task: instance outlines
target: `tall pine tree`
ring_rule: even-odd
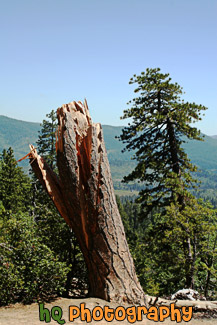
[[[162,74],[159,68],[154,69],[147,69],[145,74],[143,71],[140,76],[135,76],[130,80],[130,84],[136,83],[137,87],[134,92],[140,95],[128,103],[133,106],[124,111],[123,119],[130,118],[133,120],[123,130],[119,138],[126,144],[125,150],[135,150],[134,158],[138,163],[136,167],[129,175],[124,178],[125,182],[134,180],[138,180],[145,183],[145,189],[139,193],[139,201],[150,211],[153,207],[160,206],[167,206],[172,202],[177,201],[181,207],[184,207],[186,199],[190,195],[188,189],[193,186],[194,180],[191,172],[196,171],[196,167],[190,161],[183,149],[182,146],[186,139],[191,139],[202,140],[200,133],[195,127],[191,126],[192,123],[201,119],[200,114],[206,107],[192,103],[185,102],[179,97],[183,94],[182,89],[177,83],[172,83],[169,74]]]
[[[150,228],[156,240],[166,243],[168,250],[162,249],[169,262],[170,256],[176,256],[177,247],[182,250],[177,254],[183,256],[182,263],[185,279],[185,286],[194,288],[197,266],[198,247],[202,247],[202,238],[200,234],[206,232],[206,220],[204,210],[210,213],[202,204],[198,203],[190,191],[192,187],[196,187],[196,182],[191,173],[198,169],[190,161],[182,146],[185,141],[189,139],[201,140],[200,131],[191,124],[201,119],[201,112],[207,109],[204,106],[186,102],[180,97],[183,93],[182,88],[176,83],[172,83],[169,74],[162,74],[159,69],[148,69],[139,76],[134,75],[129,84],[137,83],[135,92],[140,94],[130,102],[131,108],[124,111],[123,119],[131,117],[131,122],[123,130],[119,138],[126,144],[125,150],[135,150],[134,158],[138,163],[136,167],[129,175],[124,178],[125,182],[136,180],[143,182],[144,188],[139,194],[138,202],[142,203],[146,216],[158,209],[158,215],[153,214],[149,221],[150,226],[146,227],[145,234]],[[174,242],[170,242],[172,238],[168,240],[168,234],[174,237]],[[204,225],[199,232],[198,219],[200,224]],[[173,265],[174,258],[172,258],[171,262],[167,265]],[[174,269],[169,267],[172,275]],[[154,245],[153,250],[159,249]],[[150,237],[151,242],[154,239]]]

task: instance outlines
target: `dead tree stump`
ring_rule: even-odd
[[[89,281],[89,295],[109,301],[126,302],[134,304],[145,302],[145,296],[136,275],[134,264],[128,247],[122,222],[116,202],[107,154],[105,147],[101,125],[92,123],[86,101],[84,103],[78,102],[72,102],[61,107],[57,111],[59,126],[57,132],[56,146],[59,177],[52,171],[43,158],[39,156],[33,146],[31,146],[30,161],[33,170],[49,194],[60,214],[73,230],[77,238],[87,266]]]

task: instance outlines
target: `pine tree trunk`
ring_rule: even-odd
[[[196,254],[196,243],[194,240],[193,247],[193,253],[192,251],[190,239],[190,237],[187,237],[186,242],[187,249],[188,253],[186,259],[186,282],[185,284],[186,288],[194,289],[194,280],[195,272]]]
[[[59,179],[31,145],[30,160],[32,169],[47,191],[61,215],[73,230],[77,238],[87,266],[90,288],[89,293],[92,297],[96,297],[111,301],[134,303],[144,303],[145,296],[136,276],[134,264],[128,247],[122,222],[116,202],[102,131],[101,125],[92,123],[86,102],[82,106],[82,102],[74,102],[61,106],[57,112],[59,124],[56,143],[57,160]]]

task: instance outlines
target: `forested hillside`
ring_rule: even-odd
[[[13,147],[17,159],[26,154],[29,149],[27,144],[31,143],[35,144],[38,137],[38,132],[40,129],[40,123],[35,123],[22,121],[10,118],[0,115],[0,151],[11,146]],[[193,140],[185,144],[184,148],[192,161],[201,168],[207,170],[217,170],[217,137],[204,136],[204,142],[202,142]],[[110,163],[115,166],[121,165],[126,167],[129,166],[129,161],[131,161],[132,153],[126,152],[121,154],[121,151],[124,147],[122,143],[118,141],[115,137],[121,134],[122,127],[103,125],[103,131]],[[122,177],[123,172],[120,167],[120,174]]]
[[[46,194],[39,185],[34,177],[28,178],[28,160],[22,161],[26,175],[16,163],[12,148],[3,151],[0,160],[0,176],[1,186],[0,191],[1,243],[0,248],[3,260],[1,271],[2,276],[0,286],[2,291],[1,304],[5,305],[19,301],[30,302],[40,299],[49,299],[55,296],[68,296],[76,293],[85,294],[88,286],[86,270],[82,256],[75,237],[51,203]],[[147,214],[140,204],[128,200],[129,195],[136,194],[145,185],[134,182],[127,184],[121,183],[121,179],[131,171],[135,164],[131,159],[132,153],[128,152],[122,153],[123,145],[115,137],[120,135],[122,127],[116,127],[105,125],[103,130],[114,183],[117,194],[126,198],[117,199],[120,213],[122,217],[130,249],[135,262],[137,274],[144,291],[152,295],[168,296],[186,285],[186,266],[190,266],[186,247],[181,245],[186,236],[185,231],[176,223],[175,218],[171,218],[175,213],[182,223],[186,218],[190,220],[188,235],[197,254],[193,264],[194,268],[194,287],[203,295],[211,299],[216,299],[216,256],[215,252],[216,238],[216,211],[206,202],[200,202],[190,196],[194,210],[188,205],[182,214],[178,215],[173,206],[168,209],[167,214],[161,216],[162,210],[156,209]],[[29,151],[28,143],[34,143],[38,148],[38,152],[51,162],[55,170],[55,158],[50,151],[51,147],[55,151],[54,146],[56,121],[54,110],[46,117],[54,118],[53,124],[44,119],[42,127],[37,123],[24,122],[0,116],[0,151],[10,146],[14,148],[16,160],[22,157]],[[204,142],[192,141],[183,145],[189,156],[202,170],[195,175],[201,180],[201,189],[191,193],[196,197],[207,198],[216,208],[217,204],[216,186],[217,182],[217,139],[205,135]],[[46,277],[52,280],[52,286],[48,288]],[[11,276],[16,268],[17,272],[15,276]],[[40,254],[42,250],[44,255],[43,260]],[[16,228],[16,237],[13,236]]]
[[[198,166],[202,171],[196,175],[202,182],[201,186],[202,186],[201,192],[204,197],[208,195],[212,197],[216,197],[214,189],[216,188],[217,180],[217,139],[214,137],[204,136],[204,142],[193,140],[184,144],[184,148],[192,162]],[[121,135],[120,134],[123,127],[116,127],[107,125],[103,125],[103,129],[106,146],[111,168],[114,185],[119,195],[127,195],[127,191],[133,191],[135,194],[141,187],[141,185],[133,183],[134,184],[122,184],[121,182],[122,178],[130,172],[135,165],[135,161],[131,160],[132,154],[131,152],[122,153],[123,144],[114,137]],[[38,136],[38,132],[41,128],[39,123],[25,122],[0,115],[0,153],[5,147],[6,149],[11,146],[13,148],[16,159],[23,157],[29,150],[28,143],[36,144]],[[28,171],[28,161],[26,160],[18,164],[23,167],[27,173]]]

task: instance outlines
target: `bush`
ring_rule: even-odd
[[[0,297],[1,305],[5,305],[16,302],[30,303],[36,301],[45,301],[58,295],[64,290],[67,275],[69,269],[64,262],[60,262],[54,255],[52,251],[45,245],[37,235],[37,225],[32,218],[25,214],[11,215],[4,213],[0,218]]]

